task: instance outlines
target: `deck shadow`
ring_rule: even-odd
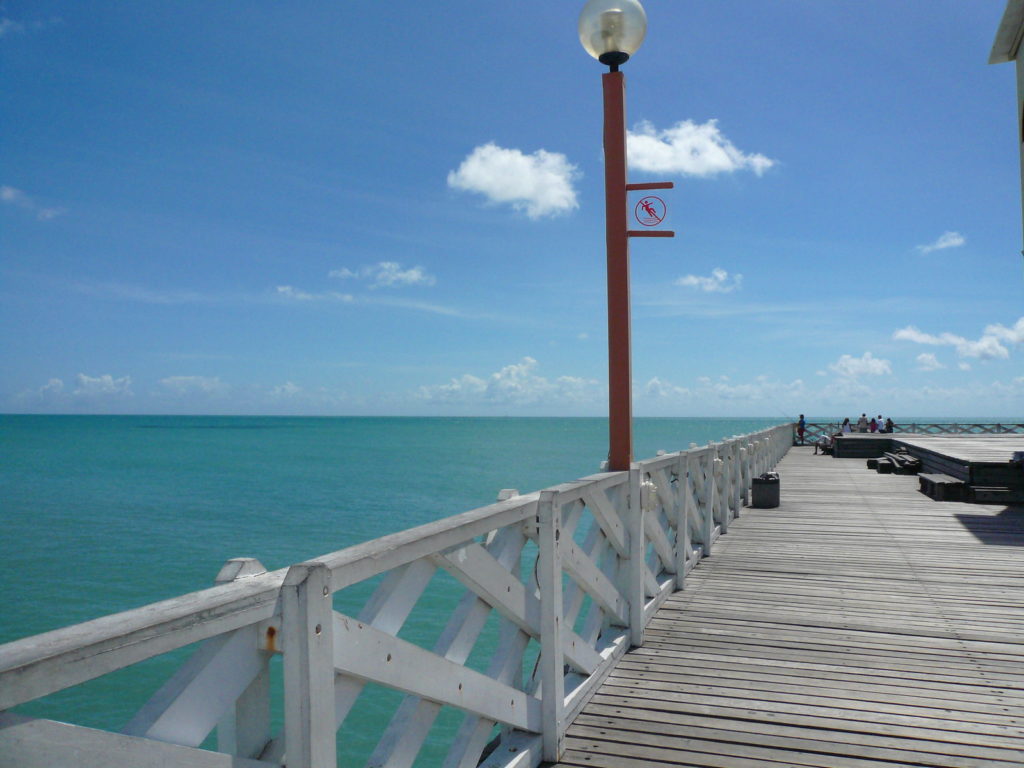
[[[1013,546],[1024,547],[1024,505],[1012,505],[995,514],[983,515],[955,514],[955,518],[973,535],[983,544],[995,546]]]

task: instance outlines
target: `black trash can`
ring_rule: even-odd
[[[774,508],[779,506],[780,500],[780,486],[779,475],[773,471],[752,479],[752,485],[751,506],[755,508]]]

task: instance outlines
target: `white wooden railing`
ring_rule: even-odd
[[[629,471],[603,473],[527,495],[506,492],[498,503],[267,573],[256,559],[234,559],[224,565],[213,588],[0,646],[0,766],[36,766],[202,768],[206,766],[316,768],[336,765],[337,735],[368,682],[406,694],[381,734],[369,766],[409,766],[417,758],[439,713],[448,706],[462,713],[462,723],[448,745],[443,766],[531,766],[560,755],[566,728],[630,646],[642,645],[647,622],[741,511],[753,478],[773,468],[792,444],[791,423],[768,430],[638,462]],[[196,642],[199,648],[117,734],[28,716],[5,710]],[[432,648],[397,637],[408,616],[440,571],[452,575],[466,590]],[[382,575],[372,595],[353,616],[335,610],[334,594]],[[283,654],[283,728],[273,733],[271,713],[271,659]],[[483,672],[466,663],[492,613],[501,619]],[[200,748],[216,730],[218,751]]]
[[[1024,424],[1002,423],[896,423],[892,433],[908,433],[930,435],[953,434],[1024,434]],[[841,431],[841,423],[809,422],[806,425],[805,442],[811,442],[824,435],[833,435]]]

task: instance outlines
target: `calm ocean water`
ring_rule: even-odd
[[[0,542],[4,609],[0,623],[0,643],[208,587],[222,564],[230,557],[253,556],[272,569],[493,502],[501,487],[527,492],[594,473],[606,454],[606,420],[596,418],[323,418],[78,416],[0,416],[0,508],[4,529]],[[108,729],[119,729],[182,657],[180,652],[19,708],[25,712]],[[772,426],[782,421],[776,418],[642,418],[635,420],[635,452],[638,459]],[[436,607],[438,629],[451,609],[441,598]]]

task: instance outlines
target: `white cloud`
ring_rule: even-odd
[[[277,295],[292,300],[309,302],[316,301],[340,301],[344,303],[350,303],[354,301],[354,297],[350,294],[345,294],[334,292],[311,293],[297,289],[289,285],[276,286],[276,291]]]
[[[552,380],[535,374],[538,363],[533,357],[525,357],[519,362],[505,366],[485,379],[469,374],[453,379],[448,384],[420,387],[417,394],[418,399],[430,402],[472,404],[529,405],[557,402],[587,403],[595,400],[600,392],[600,384],[595,380],[569,376],[563,376]]]
[[[872,353],[866,352],[859,359],[847,354],[842,355],[837,362],[828,366],[830,370],[841,376],[853,379],[863,376],[874,376],[892,374],[890,361],[873,357]]]
[[[58,378],[50,378],[46,385],[40,387],[39,392],[40,396],[44,397],[51,396],[57,396],[63,393],[64,388],[64,384],[62,380]]]
[[[290,381],[288,381],[283,384],[273,387],[269,393],[271,397],[276,398],[289,399],[295,397],[303,392],[302,388]]]
[[[636,170],[665,173],[675,173],[685,176],[709,177],[749,169],[759,176],[774,165],[774,161],[761,154],[745,154],[720,132],[715,119],[699,124],[685,119],[667,130],[659,131],[649,122],[643,121],[628,133],[627,153],[629,165]]]
[[[675,385],[668,381],[658,377],[654,377],[648,381],[644,387],[644,393],[649,397],[656,398],[687,397],[691,394],[690,390],[685,387]]]
[[[404,270],[398,262],[384,261],[374,265],[363,267],[356,271],[346,268],[332,270],[328,273],[329,277],[341,279],[365,279],[371,282],[371,288],[413,285],[432,286],[436,284],[436,278],[432,275],[428,274],[422,266],[417,266]]]
[[[198,393],[207,394],[218,394],[227,391],[228,387],[219,377],[189,376],[172,376],[161,379],[159,384],[171,393],[177,396],[184,396]]]
[[[40,204],[24,192],[11,186],[0,186],[0,202],[17,207],[33,215],[38,221],[48,221],[63,213],[64,209],[53,207],[46,207]]]
[[[935,354],[931,353],[923,353],[918,355],[916,359],[917,361],[919,370],[926,371],[932,371],[945,368],[945,366],[937,360]]]
[[[704,405],[711,401],[717,401],[734,403],[739,401],[771,403],[774,408],[780,402],[788,402],[797,397],[801,397],[805,391],[805,384],[800,378],[789,382],[775,380],[763,375],[756,376],[752,381],[733,383],[728,376],[721,375],[716,381],[706,375],[696,378],[696,386],[691,388],[675,384],[659,377],[651,378],[643,388],[644,395],[653,400],[687,400],[695,404]]]
[[[941,250],[961,246],[965,244],[966,240],[960,233],[952,231],[946,231],[933,243],[926,245],[920,245],[916,246],[917,250],[923,254],[930,253],[937,250]]]
[[[706,292],[718,292],[727,293],[740,289],[742,281],[742,274],[734,274],[730,283],[729,274],[726,270],[719,268],[714,268],[709,277],[705,277],[693,275],[687,275],[674,280],[675,285],[686,287],[694,287]]]
[[[31,32],[37,32],[47,27],[62,23],[62,18],[52,16],[46,19],[38,19],[26,23],[17,21],[8,17],[0,17],[0,39],[13,34],[23,34]]]
[[[115,378],[109,374],[93,377],[80,373],[76,376],[76,387],[72,394],[77,397],[133,396],[130,376]]]
[[[958,363],[958,368],[963,371],[970,371],[971,367],[969,363],[962,361]]]
[[[971,340],[959,335],[947,332],[936,335],[923,332],[914,326],[909,326],[894,332],[892,339],[910,341],[916,343],[937,346],[953,346],[960,358],[975,358],[984,360],[999,359],[1008,359],[1010,355],[1009,349],[1003,343],[1014,345],[1024,343],[1024,317],[1021,317],[1011,328],[998,324],[987,325],[978,340]]]
[[[25,25],[10,18],[5,17],[0,19],[0,38],[13,33],[23,33],[25,30]]]
[[[984,336],[991,336],[1003,341],[1013,344],[1019,344],[1024,343],[1024,317],[1020,317],[1011,329],[999,324],[987,325],[984,331]]]
[[[463,161],[458,169],[448,174],[447,182],[450,187],[482,194],[492,202],[511,204],[515,210],[523,210],[532,219],[566,213],[578,207],[575,190],[572,183],[580,174],[564,155],[543,150],[527,155],[517,149],[508,149],[490,143],[476,147]]]

